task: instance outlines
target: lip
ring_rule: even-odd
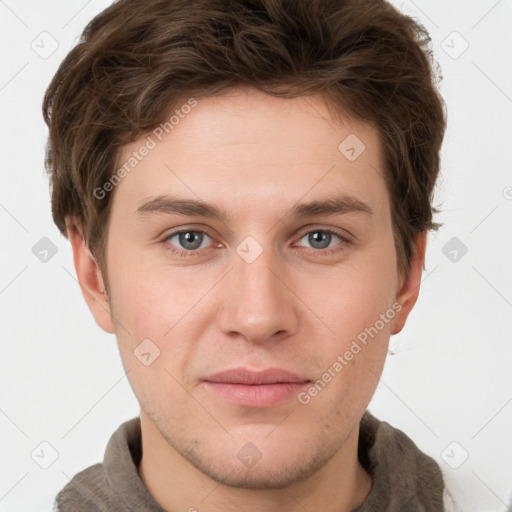
[[[297,395],[303,388],[310,384],[310,380],[287,370],[279,368],[269,368],[262,371],[255,371],[244,368],[235,368],[217,373],[203,379],[205,387],[210,391],[230,402],[240,406],[260,408],[274,406]]]

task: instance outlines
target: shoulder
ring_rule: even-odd
[[[109,484],[104,471],[103,464],[98,463],[76,474],[57,495],[54,504],[54,512],[88,512],[109,510],[103,506],[109,501]]]
[[[103,463],[97,463],[76,474],[56,496],[54,504],[54,512],[123,512],[128,509],[127,502],[137,503],[141,500],[145,502],[151,501],[137,471],[137,465],[141,455],[140,419],[136,417],[123,423],[112,435],[106,447]]]
[[[365,512],[375,510],[415,510],[438,511],[443,509],[443,503],[444,483],[441,469],[434,459],[421,451],[413,441],[404,432],[385,421],[380,421],[367,410],[361,419],[358,455],[361,463],[370,474],[372,478],[372,487],[362,507],[355,509],[359,512]]]
[[[414,470],[418,479],[426,485],[431,485],[435,482],[439,484],[442,490],[442,473],[438,464],[432,457],[421,451],[413,440],[404,432],[385,421],[379,420],[367,410],[362,418],[360,433],[369,448],[369,454],[372,462],[386,467],[386,469],[405,473]]]

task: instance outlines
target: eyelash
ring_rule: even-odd
[[[162,241],[164,244],[165,248],[175,255],[183,258],[200,256],[201,251],[203,251],[207,248],[192,250],[186,250],[177,248],[168,242],[171,238],[182,233],[191,232],[204,234],[213,239],[215,238],[205,230],[197,229],[180,229],[182,230],[175,231],[167,235]],[[338,246],[344,244],[351,245],[352,241],[347,237],[343,235],[339,232],[330,228],[316,228],[302,233],[298,239],[299,241],[305,236],[311,233],[319,232],[328,233],[336,236],[342,241],[332,248],[322,249],[306,248],[316,253],[320,253],[323,255],[327,255],[344,250]]]

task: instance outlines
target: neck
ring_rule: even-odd
[[[312,476],[283,489],[246,489],[227,486],[212,479],[200,471],[168,444],[148,417],[141,413],[141,424],[143,453],[139,468],[139,473],[149,492],[163,509],[170,511],[207,512],[227,512],[243,510],[247,512],[265,512],[278,509],[282,512],[302,512],[306,510],[321,510],[325,512],[351,512],[363,502],[371,489],[371,478],[360,464],[357,455],[359,428],[354,428],[343,444],[333,457]]]

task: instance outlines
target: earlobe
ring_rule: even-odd
[[[427,232],[423,232],[418,235],[416,243],[417,252],[412,259],[408,275],[407,275],[395,300],[401,306],[400,310],[393,320],[391,327],[391,335],[398,334],[404,327],[409,314],[412,310],[417,300],[419,293],[425,256],[427,236]]]
[[[97,323],[104,331],[114,334],[115,328],[112,319],[111,310],[107,295],[105,293],[104,283],[100,268],[94,257],[90,251],[85,240],[82,226],[78,223],[70,221],[67,224],[67,234],[72,247],[74,264],[79,284],[86,302]]]

